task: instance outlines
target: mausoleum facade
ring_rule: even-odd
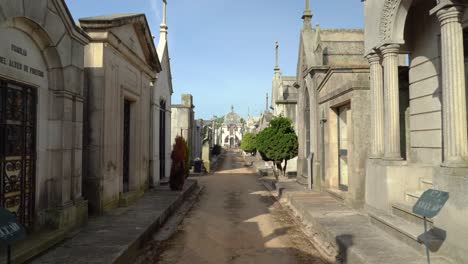
[[[150,107],[152,87],[156,79],[156,74],[161,71],[161,66],[147,22],[144,14],[130,14],[104,16],[80,19],[80,26],[90,35],[91,43],[85,47],[86,88],[85,93],[86,102],[85,107],[85,129],[84,142],[85,146],[84,165],[84,192],[89,202],[91,211],[97,213],[101,213],[121,205],[126,205],[142,196],[152,179],[149,178],[150,158]]]
[[[434,1],[407,0],[403,1],[386,0],[364,1],[365,19],[365,52],[371,66],[371,146],[366,173],[366,207],[371,210],[373,219],[380,220],[389,215],[404,221],[392,228],[404,233],[411,229],[411,223],[421,225],[422,217],[412,214],[412,206],[425,190],[434,189],[449,192],[450,198],[438,216],[428,221],[435,229],[435,239],[442,242],[442,246],[435,254],[448,256],[460,263],[465,263],[468,258],[468,223],[467,219],[468,215],[468,152],[466,70],[468,39],[468,25],[467,2],[446,0]],[[402,55],[406,57],[409,69],[402,75],[399,59]],[[415,237],[408,240],[414,242]]]

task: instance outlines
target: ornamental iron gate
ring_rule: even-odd
[[[36,92],[34,88],[22,86],[0,80],[0,170],[1,174],[0,181],[0,206],[7,209],[16,215],[19,222],[28,228],[32,228],[34,219],[35,191],[36,130],[36,105],[37,101]]]

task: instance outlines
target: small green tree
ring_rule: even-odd
[[[285,175],[287,166],[287,161],[294,158],[298,155],[298,139],[291,122],[288,118],[280,116],[279,117],[275,117],[270,121],[269,126],[258,134],[256,138],[256,146],[261,155],[263,160],[268,161],[273,161],[276,167]],[[282,162],[285,161],[284,167],[282,167]]]
[[[241,144],[241,148],[244,152],[252,154],[256,152],[256,138],[255,134],[251,133],[246,133],[243,137]]]

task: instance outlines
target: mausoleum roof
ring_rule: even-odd
[[[231,124],[237,125],[241,125],[241,118],[238,114],[234,112],[234,108],[232,106],[231,108],[231,112],[225,115],[223,124],[226,125],[233,125]]]

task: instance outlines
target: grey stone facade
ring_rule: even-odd
[[[36,153],[35,166],[30,168],[33,184],[28,188],[33,198],[23,210],[29,210],[30,228],[39,229],[46,226],[69,229],[81,225],[87,219],[87,205],[82,196],[82,161],[83,100],[83,77],[84,71],[83,51],[89,40],[87,35],[75,25],[64,2],[59,0],[40,1],[1,1],[0,6],[0,33],[3,39],[0,45],[1,58],[0,69],[0,80],[2,80],[2,91],[8,87],[20,89],[25,86],[31,87],[37,97],[36,110],[31,117],[35,124],[32,128],[31,141]],[[7,150],[2,158],[9,159],[9,154]],[[19,171],[9,170],[10,177]],[[20,208],[10,207],[13,212]],[[2,130],[7,128],[2,126]]]
[[[178,136],[182,136],[187,142],[188,146],[192,149],[194,148],[193,141],[195,120],[194,119],[194,111],[193,98],[191,94],[181,94],[181,104],[173,104],[171,107],[171,144],[175,144],[175,138]]]
[[[152,90],[151,101],[152,124],[151,141],[151,179],[150,186],[157,186],[163,178],[168,178],[170,174],[171,162],[171,151],[172,147],[171,136],[171,109],[173,89],[171,67],[169,52],[169,46],[167,38],[168,30],[166,23],[166,1],[163,1],[163,15],[162,22],[160,26],[160,35],[157,50],[161,65],[162,70],[158,74],[156,82]]]
[[[298,64],[297,83],[299,94],[297,121],[299,144],[298,167],[297,181],[316,190],[327,190],[336,194],[352,205],[358,207],[364,205],[365,185],[365,164],[367,153],[369,117],[369,69],[368,62],[363,58],[364,52],[364,34],[362,30],[354,29],[322,29],[318,26],[312,28],[311,23],[312,14],[307,6],[303,17],[304,25],[301,31]]]
[[[60,0],[37,0],[33,1],[0,1],[0,34],[2,38],[0,45],[0,99],[2,103],[0,107],[0,133],[2,137],[0,160],[2,190],[1,199],[2,206],[17,215],[17,219],[32,233],[50,230],[64,234],[85,224],[88,216],[88,203],[83,197],[82,179],[83,131],[84,119],[83,115],[84,91],[84,48],[89,42],[89,38],[85,32],[76,26],[64,2]],[[42,241],[43,248],[49,246],[50,241],[61,237],[52,235]],[[38,249],[33,247],[25,250],[28,255]]]
[[[84,157],[85,166],[84,181],[84,192],[90,204],[91,212],[101,213],[132,201],[140,197],[149,186],[150,134],[150,104],[152,85],[156,78],[156,73],[162,69],[159,60],[144,14],[135,14],[134,15],[106,16],[80,19],[80,26],[90,35],[92,42],[85,49],[86,86],[85,93],[86,102],[85,107],[86,123],[84,137],[85,148]],[[126,135],[126,126],[128,126],[128,135]],[[129,114],[127,122],[125,116]]]
[[[379,0],[364,2],[365,18],[365,52],[371,64],[372,114],[372,122],[371,153],[367,162],[366,179],[366,207],[375,212],[374,218],[380,219],[379,214],[397,216],[407,221],[392,228],[401,233],[409,231],[411,224],[406,223],[422,220],[411,213],[411,208],[424,191],[430,188],[450,192],[450,198],[438,216],[430,220],[431,225],[437,228],[442,247],[435,253],[453,258],[457,263],[465,263],[468,256],[467,192],[468,184],[468,143],[466,104],[466,56],[468,15],[466,11],[466,1],[401,1]],[[406,56],[409,68],[405,77],[401,75],[398,58]]]

